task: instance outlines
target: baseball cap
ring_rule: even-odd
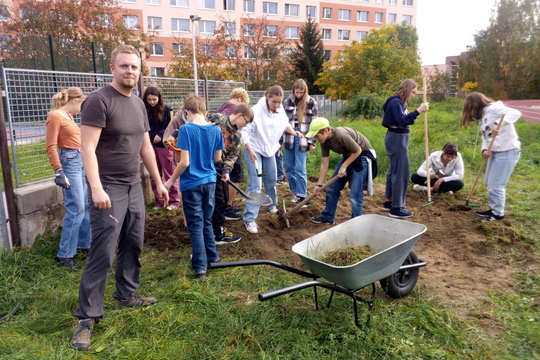
[[[309,131],[306,135],[307,138],[312,138],[321,130],[325,128],[330,126],[329,122],[326,118],[320,117],[316,117],[310,124]]]

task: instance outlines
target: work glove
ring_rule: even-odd
[[[55,171],[55,178],[54,180],[55,184],[65,189],[70,187],[70,183],[68,179],[65,175],[63,169],[59,169]]]

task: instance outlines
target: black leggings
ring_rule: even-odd
[[[442,193],[451,191],[455,192],[461,190],[464,186],[463,181],[459,180],[455,180],[447,182],[446,181],[441,184],[438,191],[435,193]],[[411,181],[416,184],[426,186],[426,182],[427,178],[420,176],[416,173],[411,175]],[[431,188],[433,186],[438,179],[431,179]]]

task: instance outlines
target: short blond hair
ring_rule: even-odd
[[[233,89],[230,95],[230,99],[232,99],[241,98],[241,102],[249,105],[250,99],[249,95],[245,89],[241,88],[236,88],[234,89]]]
[[[140,60],[141,58],[139,51],[133,46],[131,45],[120,45],[111,52],[111,56],[110,63],[112,65],[114,65],[118,54],[122,53],[131,54],[135,54]]]

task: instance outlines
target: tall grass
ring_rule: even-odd
[[[232,268],[214,271],[206,281],[192,281],[189,263],[190,248],[161,252],[147,248],[143,254],[142,295],[158,296],[159,304],[150,308],[115,310],[111,295],[114,290],[114,274],[106,290],[105,319],[95,326],[92,348],[86,352],[75,352],[67,346],[76,320],[71,316],[77,304],[79,273],[58,267],[54,261],[60,233],[51,232],[37,238],[34,246],[0,252],[0,319],[19,303],[21,307],[12,317],[0,324],[0,359],[345,359],[536,359],[540,353],[540,274],[521,270],[512,293],[493,292],[481,309],[472,309],[469,319],[458,318],[449,306],[435,301],[421,288],[416,289],[406,298],[394,302],[381,294],[375,301],[375,309],[370,326],[355,327],[353,319],[351,299],[337,294],[330,309],[315,312],[312,290],[304,290],[263,302],[257,300],[256,294],[305,281],[294,274],[266,267]],[[509,207],[518,221],[513,222],[538,249],[538,188],[540,172],[537,140],[540,135],[540,126],[520,120],[517,125],[523,144],[523,154],[509,185]],[[479,148],[474,155],[475,129],[459,129],[460,101],[454,100],[441,104],[433,104],[429,113],[430,150],[440,149],[447,140],[458,143],[466,165],[466,186],[470,186],[480,163]],[[388,166],[383,141],[385,129],[380,126],[380,120],[343,122],[332,118],[332,125],[354,127],[367,136],[378,153],[381,183]],[[412,128],[410,154],[412,171],[425,160],[422,116]],[[309,155],[309,174],[316,177],[320,160],[317,153]],[[478,319],[489,316],[492,326],[487,330],[479,325]],[[320,290],[321,306],[330,294]],[[361,322],[365,317],[365,308],[360,304]],[[521,264],[508,264],[518,269]]]

